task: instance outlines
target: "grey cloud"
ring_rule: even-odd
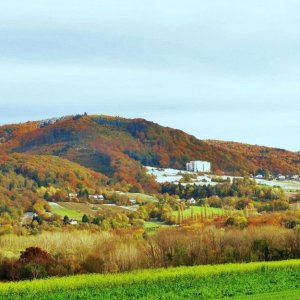
[[[200,137],[247,141],[296,149],[300,149],[300,145],[295,136],[299,127],[296,117],[300,110],[300,67],[300,22],[298,16],[300,1],[218,0],[200,1],[118,0],[105,1],[55,0],[11,0],[0,3],[0,123],[42,118],[86,111],[90,113],[103,113],[135,117],[145,117],[170,126],[182,128]],[[266,130],[261,130],[261,123]]]

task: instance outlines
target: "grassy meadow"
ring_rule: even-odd
[[[215,216],[230,215],[234,212],[235,213],[241,213],[240,211],[232,210],[232,211],[219,208],[212,207],[196,206],[192,206],[182,211],[183,218],[199,217],[203,216],[204,217]],[[178,211],[174,211],[173,214],[176,218],[178,215]]]
[[[180,267],[174,268],[142,270],[125,273],[100,275],[93,274],[72,276],[63,278],[54,278],[31,281],[24,281],[13,283],[0,283],[0,299],[36,299],[40,300],[45,299],[143,299],[239,299],[300,299],[300,260],[241,264],[230,264],[211,266]]]
[[[115,206],[108,206],[101,204],[78,203],[76,202],[58,202],[56,206],[51,206],[51,211],[55,214],[63,218],[63,217],[67,215],[68,217],[76,220],[81,221],[84,214],[86,214],[90,216],[96,216],[98,212],[99,213],[106,213],[110,211],[118,213],[120,212],[121,213],[128,210],[121,207]]]
[[[59,202],[59,206],[52,206],[51,208],[51,212],[54,214],[59,216],[63,218],[63,217],[67,215],[69,218],[73,219],[78,220],[78,221],[82,219],[82,211],[74,209],[75,208],[68,208],[62,205],[64,204],[60,203]]]
[[[28,247],[39,247],[51,253],[65,255],[63,256],[69,257],[76,256],[80,260],[86,257],[90,253],[91,249],[101,248],[107,242],[115,237],[114,235],[108,232],[97,232],[93,233],[88,231],[77,231],[72,231],[58,232],[48,232],[38,235],[25,236],[7,235],[0,237],[0,257],[19,257],[21,251],[22,251]]]
[[[133,199],[137,199],[135,200],[143,202],[145,203],[150,202],[155,202],[159,201],[153,196],[145,194],[139,193],[123,193],[127,196]]]
[[[144,227],[147,229],[153,229],[163,227],[167,227],[169,226],[164,223],[165,222],[154,221],[145,221],[144,223]]]

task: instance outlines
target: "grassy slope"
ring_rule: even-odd
[[[140,193],[126,193],[124,194],[133,199],[143,200],[141,201],[145,202],[157,202],[157,199],[153,196],[148,195]]]
[[[163,227],[167,227],[169,226],[165,224],[165,223],[157,221],[145,221],[144,224],[145,228],[149,229]]]
[[[70,218],[81,221],[83,215],[86,214],[90,216],[94,216],[98,213],[105,213],[109,211],[117,212],[128,212],[127,210],[120,207],[114,206],[107,206],[99,204],[93,204],[91,205],[87,203],[64,202],[58,202],[58,204],[62,207],[51,206],[51,212],[62,217],[66,215]],[[91,208],[93,205],[94,209]]]
[[[67,216],[70,218],[77,220],[81,220],[83,215],[83,213],[79,211],[72,209],[67,208],[62,206],[61,207],[57,207],[53,206],[51,208],[51,212],[54,214],[62,217]]]
[[[127,196],[131,199],[133,199],[141,201],[145,203],[152,202],[156,202],[158,201],[156,197],[149,195],[141,193],[135,193],[125,192],[127,193],[122,192],[121,195],[123,195]],[[115,191],[111,191],[113,192],[107,192],[108,195],[111,195],[115,193]]]
[[[0,299],[99,299],[206,299],[224,299],[228,298],[239,299],[268,299],[272,298],[277,299],[299,299],[300,291],[300,260],[263,263],[235,264],[211,266],[183,267],[177,268],[146,270],[138,271],[122,274],[96,275],[83,275],[64,278],[53,278],[44,280],[17,282],[19,283],[5,283],[0,286]]]
[[[209,216],[212,215],[229,215],[233,212],[238,212],[236,211],[232,211],[232,212],[225,210],[220,209],[222,208],[206,207],[208,208],[197,206],[193,206],[189,208],[184,210],[183,212],[183,216],[184,218],[188,218],[192,216],[192,210],[195,217],[196,215],[200,216],[205,214],[205,209]],[[177,217],[178,215],[178,211],[174,211],[173,214],[173,215]]]

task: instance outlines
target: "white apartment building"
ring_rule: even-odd
[[[192,172],[204,172],[208,173],[211,172],[211,164],[210,162],[202,161],[191,161],[186,164],[186,170]]]

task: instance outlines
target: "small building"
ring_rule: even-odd
[[[78,221],[74,219],[71,219],[69,222],[70,225],[77,225],[78,223]]]
[[[187,203],[192,204],[196,204],[196,200],[193,198],[190,199],[189,200],[188,198]]]
[[[68,196],[70,198],[74,198],[78,197],[78,194],[76,193],[69,193]]]
[[[278,175],[277,180],[286,180],[286,176],[282,175]]]
[[[295,175],[291,176],[292,181],[293,180],[295,180],[299,179],[299,175]]]
[[[258,174],[258,176],[257,174],[255,178],[258,179],[264,179],[264,176],[260,174]]]
[[[210,173],[211,171],[211,163],[206,161],[191,161],[187,163],[186,164],[186,170],[192,172],[205,172]]]
[[[136,199],[131,199],[129,200],[130,204],[135,205],[137,203]]]
[[[93,195],[89,195],[89,198],[92,199],[103,201],[104,200],[104,196],[102,195],[97,194]]]

